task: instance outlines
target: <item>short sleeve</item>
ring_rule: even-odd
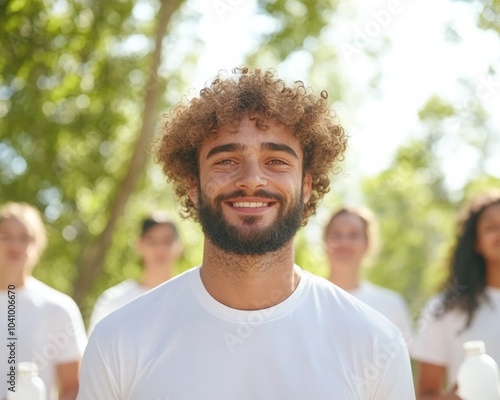
[[[448,365],[446,350],[447,352],[446,325],[445,316],[442,315],[438,316],[442,309],[443,305],[439,297],[435,297],[427,303],[420,317],[418,325],[418,330],[414,338],[409,345],[411,357],[415,360],[435,365],[444,366]]]
[[[90,338],[84,354],[80,372],[79,385],[79,390],[77,400],[120,400],[118,386],[114,377],[101,351],[97,342],[97,335],[93,334]]]
[[[89,336],[90,336],[96,325],[99,321],[109,314],[107,310],[107,305],[109,301],[108,297],[106,296],[106,292],[103,292],[97,299],[95,303],[90,317],[88,329],[87,331]]]
[[[409,310],[406,302],[402,296],[397,296],[397,307],[395,307],[394,316],[394,322],[402,332],[405,339],[407,343],[410,343],[413,337],[413,331],[412,322]]]
[[[87,343],[87,338],[83,321],[79,308],[73,300],[69,297],[64,296],[59,304],[59,308],[52,316],[54,320],[50,341],[58,347],[57,357],[55,358],[56,364],[61,364],[81,360]]]
[[[405,340],[402,336],[386,343],[382,343],[374,359],[370,361],[373,377],[378,380],[378,384],[373,386],[377,389],[371,398],[373,400],[415,400],[415,392],[413,378],[408,350]]]

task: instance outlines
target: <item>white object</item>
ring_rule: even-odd
[[[46,390],[45,385],[42,380],[38,375],[38,368],[36,363],[30,362],[20,362],[17,366],[17,376],[15,388],[15,391],[8,390],[6,398],[8,400],[46,400]]]
[[[458,388],[458,395],[464,400],[500,400],[500,395],[499,386],[500,378],[499,367],[493,359],[485,353],[485,346],[484,341],[467,341],[463,345],[465,358],[459,369],[457,378]]]
[[[81,370],[78,400],[211,399],[263,400],[272,399],[301,400],[305,399],[324,400],[338,399],[347,400],[414,400],[415,396],[407,348],[400,331],[373,309],[326,280],[296,267],[301,279],[295,291],[280,304],[261,310],[241,310],[228,307],[214,299],[202,284],[199,267],[192,269],[151,290],[113,313],[97,324],[85,352]],[[277,294],[269,292],[270,300]]]

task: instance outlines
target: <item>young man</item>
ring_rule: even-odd
[[[97,326],[89,342],[83,362],[79,400],[198,399],[228,400],[293,399],[377,399],[391,400],[414,399],[411,370],[405,342],[399,330],[370,308],[325,280],[300,269],[294,262],[293,239],[297,231],[315,211],[316,205],[329,187],[329,173],[347,145],[344,132],[329,109],[326,92],[316,97],[299,81],[289,86],[272,72],[242,68],[232,76],[219,76],[194,99],[177,107],[167,118],[158,146],[158,159],[183,203],[185,215],[193,217],[201,223],[205,236],[202,264],[168,281],[115,312]]]
[[[44,284],[31,276],[32,271],[44,251],[47,241],[45,228],[38,210],[29,204],[11,202],[0,207],[0,313],[4,344],[1,348],[0,357],[2,377],[0,385],[0,399],[4,399],[6,394],[24,396],[19,392],[20,384],[19,362],[32,362],[37,364],[39,374],[45,385],[47,392],[46,399],[75,400],[78,389],[78,378],[80,363],[87,340],[81,314],[75,302],[68,296]]]
[[[152,213],[142,220],[140,236],[136,245],[136,249],[141,258],[143,268],[143,272],[139,280],[127,279],[105,290],[98,298],[95,303],[91,316],[88,329],[89,336],[98,322],[113,312],[136,298],[169,279],[173,276],[173,266],[182,254],[183,249],[176,225],[172,219],[162,212],[157,211]]]

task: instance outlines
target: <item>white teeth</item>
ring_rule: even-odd
[[[257,202],[234,202],[233,205],[233,207],[239,207],[252,208],[256,208],[261,207],[268,206],[269,203]]]

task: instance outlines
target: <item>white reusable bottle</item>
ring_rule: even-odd
[[[7,390],[6,400],[46,400],[46,388],[44,383],[38,375],[38,367],[36,363],[30,362],[21,362],[17,364],[17,376],[15,388],[15,391]]]
[[[483,341],[468,341],[463,344],[465,358],[458,370],[457,382],[458,386],[458,396],[464,400],[500,400],[500,377],[499,368],[494,359],[485,353],[485,345]]]

